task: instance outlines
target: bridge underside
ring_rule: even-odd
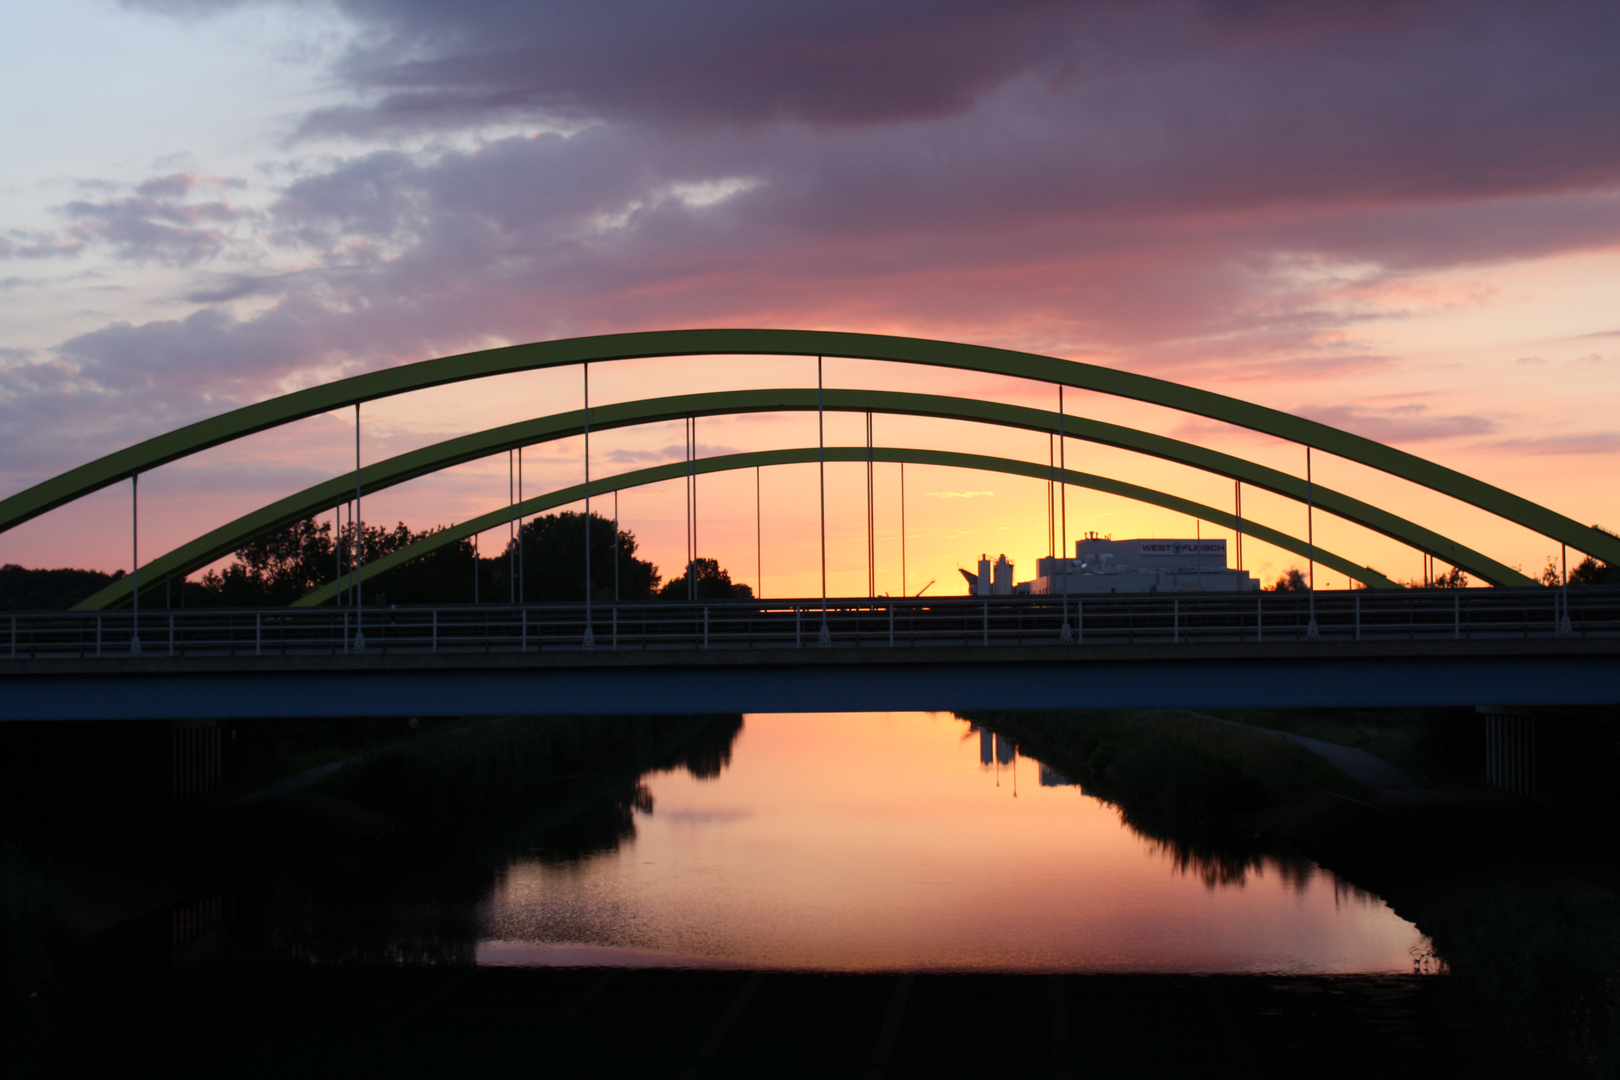
[[[0,699],[0,720],[147,719],[237,719],[285,717],[496,715],[1027,709],[1587,705],[1620,703],[1620,650],[1613,641],[1515,642],[1465,641],[1088,647],[1078,654],[1074,646],[941,647],[904,650],[903,657],[881,649],[716,650],[661,659],[656,653],[590,652],[539,654],[119,659],[18,662]]]

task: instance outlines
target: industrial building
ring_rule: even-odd
[[[977,576],[965,569],[958,568],[969,586],[969,595],[980,596],[1008,596],[1016,594],[1027,594],[1030,590],[1023,586],[1015,586],[1013,580],[1013,565],[1004,554],[1000,554],[993,565],[985,554],[979,559]]]
[[[1003,554],[993,563],[981,555],[976,576],[966,570],[961,571],[974,596],[1031,595],[1081,595],[1150,593],[1227,592],[1257,592],[1261,583],[1246,571],[1228,568],[1226,539],[1115,539],[1092,532],[1076,543],[1075,558],[1044,557],[1037,560],[1037,578],[1014,584],[1014,566]]]

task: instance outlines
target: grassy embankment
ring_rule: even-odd
[[[419,730],[413,737],[404,718],[340,717],[238,721],[232,724],[227,743],[227,768],[221,784],[221,794],[231,795],[251,793],[300,772],[362,754],[374,752],[435,733],[460,730],[488,722],[486,717],[430,717],[419,720]]]
[[[1410,776],[1419,785],[1434,791],[1478,787],[1483,763],[1483,747],[1478,720],[1471,709],[1404,708],[1337,708],[1333,709],[1240,709],[1212,710],[1212,715],[1267,729],[1292,733],[1362,750],[1386,760]]]
[[[1084,783],[1088,791],[1118,805],[1129,825],[1177,850],[1196,849],[1205,865],[1238,862],[1261,846],[1299,850],[1347,879],[1390,898],[1430,936],[1462,995],[1523,1049],[1547,1059],[1560,1076],[1620,1076],[1620,907],[1612,893],[1571,878],[1510,873],[1547,850],[1492,846],[1492,836],[1424,836],[1407,821],[1370,809],[1359,815],[1324,815],[1323,791],[1354,798],[1367,795],[1311,754],[1267,734],[1181,712],[979,713],[968,717],[1016,740],[1021,750]],[[1229,716],[1377,752],[1421,781],[1453,789],[1468,784],[1472,748],[1458,742],[1454,718],[1423,711],[1270,711]],[[1576,835],[1568,849],[1577,852],[1603,837]],[[1535,844],[1539,833],[1532,829],[1529,838],[1502,842]],[[1478,845],[1457,850],[1459,838]]]

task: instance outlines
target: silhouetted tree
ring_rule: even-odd
[[[1296,592],[1309,591],[1310,587],[1305,577],[1297,567],[1291,567],[1286,574],[1282,575],[1266,591],[1283,592]]]
[[[221,571],[209,571],[200,583],[209,595],[205,600],[225,606],[285,605],[293,602],[310,590],[332,579],[336,572],[330,523],[306,519],[251,540],[235,552],[233,561]]]
[[[109,574],[97,571],[74,569],[28,569],[16,564],[0,565],[0,610],[64,610],[93,594],[125,574],[122,570]]]
[[[586,524],[584,515],[576,511],[540,516],[524,523],[521,534],[522,565],[515,565],[516,546],[509,543],[503,553],[490,560],[494,591],[484,599],[504,602],[514,595],[527,602],[582,601],[584,592]],[[613,520],[592,512],[590,526],[592,599],[605,602],[614,599],[615,557],[618,561],[619,598],[626,600],[648,599],[655,595],[661,577],[655,564],[635,557],[638,546],[634,533],[620,529],[616,552]],[[513,574],[517,574],[518,589],[513,589]]]
[[[1582,585],[1605,584],[1620,584],[1620,567],[1606,562],[1600,562],[1589,555],[1570,572],[1570,583]],[[1620,537],[1620,535],[1594,524],[1593,528],[1610,536]]]
[[[251,540],[235,552],[233,561],[221,571],[211,571],[201,580],[201,603],[228,606],[287,605],[317,587],[353,570],[356,531],[352,523],[344,525],[335,550],[330,522],[305,519]],[[364,562],[368,564],[430,534],[434,530],[418,533],[399,522],[393,529],[366,525],[360,530]],[[402,588],[415,584],[419,593],[426,584],[420,567],[415,573],[365,581],[365,598],[368,603],[426,602],[426,598],[400,596]],[[463,556],[466,566],[460,591],[440,599],[466,600],[471,587],[470,547]]]
[[[661,599],[686,600],[748,599],[753,597],[752,588],[746,584],[732,582],[727,571],[719,566],[717,560],[706,558],[696,558],[688,565],[688,572],[669,581],[659,593]],[[688,581],[689,576],[695,581],[695,593],[689,590]]]
[[[1448,572],[1437,575],[1430,583],[1430,588],[1453,589],[1467,588],[1469,584],[1469,577],[1454,565]]]
[[[1570,572],[1570,583],[1578,585],[1613,584],[1620,584],[1620,568],[1605,562],[1600,562],[1588,556]]]
[[[459,604],[473,601],[475,593],[473,578],[475,572],[483,573],[484,567],[474,567],[474,547],[470,540],[464,539],[448,543],[374,578],[367,578],[364,586],[367,602],[403,604]],[[491,575],[483,574],[477,590],[478,600],[491,600]],[[418,539],[431,533],[417,534]]]
[[[197,606],[284,606],[353,569],[356,531],[351,523],[344,526],[334,547],[331,523],[307,518],[254,539],[235,552],[233,561],[222,570],[211,571],[187,589],[185,603]],[[469,541],[450,543],[385,574],[364,579],[366,603],[463,603],[472,600],[473,550]],[[400,522],[394,527],[366,526],[360,531],[365,565],[438,531],[415,532]]]

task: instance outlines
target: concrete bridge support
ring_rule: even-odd
[[[215,720],[176,720],[171,722],[172,798],[175,803],[186,802],[214,792],[218,789],[222,773],[221,729]]]
[[[1485,721],[1485,762],[1487,782],[1493,787],[1517,796],[1533,798],[1544,792],[1538,743],[1540,729],[1537,710],[1502,706],[1479,706],[1477,710]]]

